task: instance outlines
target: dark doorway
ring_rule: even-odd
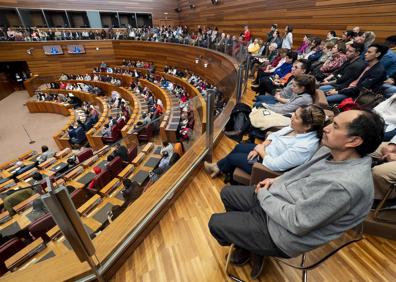
[[[30,77],[30,72],[27,63],[24,61],[16,61],[12,62],[0,62],[0,101],[15,91],[24,89],[23,81]]]

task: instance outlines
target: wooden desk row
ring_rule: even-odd
[[[62,82],[71,83],[83,83],[99,87],[103,90],[107,96],[111,96],[111,91],[117,91],[124,100],[128,101],[132,110],[131,118],[124,127],[121,131],[122,136],[125,136],[133,130],[134,126],[139,119],[140,113],[143,111],[147,111],[147,108],[143,105],[145,101],[138,98],[134,93],[126,88],[113,85],[111,83],[99,81],[72,80],[65,80]],[[90,144],[92,148],[96,150],[100,148],[104,145],[102,138],[101,130],[108,120],[109,115],[106,115],[106,119],[99,123],[99,126],[94,126],[94,129],[87,132],[87,137]]]
[[[206,127],[206,113],[207,111],[206,106],[206,102],[204,98],[198,90],[198,89],[193,86],[190,84],[184,79],[165,73],[161,73],[166,79],[184,87],[189,94],[190,98],[196,97],[198,99],[199,103],[201,106],[198,110],[200,117],[200,118],[202,125],[202,131],[200,132],[204,132]]]

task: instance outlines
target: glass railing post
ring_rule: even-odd
[[[207,120],[206,127],[206,146],[208,150],[208,152],[206,158],[207,162],[212,162],[213,152],[213,138],[214,118],[215,98],[215,91],[214,91],[210,89],[208,91],[207,89],[206,103],[207,111],[206,122]]]
[[[239,103],[241,99],[242,95],[242,91],[243,75],[243,64],[239,65],[237,72],[237,83],[236,98],[236,102]]]

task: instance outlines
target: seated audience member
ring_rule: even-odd
[[[222,188],[221,197],[227,212],[212,215],[209,224],[209,230],[221,245],[235,244],[237,248],[231,259],[231,263],[239,265],[248,261],[252,252],[253,256],[252,278],[258,278],[263,268],[264,257],[271,256],[288,258],[297,256],[310,251],[335,239],[364,220],[372,207],[374,190],[371,169],[371,158],[367,155],[375,150],[382,141],[384,124],[380,116],[373,112],[356,110],[341,113],[334,118],[334,122],[324,128],[322,141],[323,147],[306,163],[274,179],[267,178],[255,187],[233,186]]]
[[[257,55],[261,47],[262,43],[261,39],[260,42],[261,40],[261,44],[259,44],[259,40],[257,37],[253,42],[249,44],[248,48],[248,52],[252,55]]]
[[[30,188],[23,188],[11,194],[12,195],[7,196],[3,199],[4,207],[7,210],[11,216],[15,214],[16,213],[13,208],[15,206],[27,199],[35,194],[35,192]]]
[[[320,39],[319,37],[316,37],[312,39],[312,40],[310,48],[310,52],[304,55],[304,59],[307,59],[309,62],[311,64],[319,60],[323,55],[323,50],[325,47],[325,42]],[[322,63],[328,58],[326,56]]]
[[[283,78],[291,72],[292,66],[294,62],[297,58],[297,53],[290,51],[289,51],[286,56],[285,61],[281,66],[277,68],[272,72],[265,72],[261,74],[256,74],[261,77],[258,78],[259,85],[252,85],[251,89],[260,93],[260,95],[265,95],[266,92],[272,93],[271,92],[273,89],[274,85],[273,84],[273,80],[275,80]]]
[[[39,165],[40,164],[45,161],[49,158],[51,158],[55,153],[54,151],[50,149],[45,145],[44,144],[41,148],[42,152],[37,158],[36,161]]]
[[[346,51],[346,47],[344,43],[343,42],[339,42],[334,45],[334,46],[331,51],[331,55],[323,64],[318,71],[314,72],[313,72],[317,80],[321,81],[322,80],[333,72],[340,68],[347,60],[347,57],[345,53]]]
[[[256,97],[256,102],[253,106],[258,107],[263,103],[270,104],[283,103],[287,103],[292,96],[293,92],[292,89],[294,77],[307,73],[309,68],[306,60],[301,59],[295,61],[292,68],[291,75],[287,81],[284,84],[280,81],[274,81],[274,84],[276,84],[277,88],[274,93],[269,93],[272,95],[260,95]]]
[[[338,90],[331,90],[326,93],[328,102],[331,103],[337,103],[348,97],[357,97],[357,96],[362,88],[366,88],[370,90],[377,91],[383,82],[386,78],[386,73],[383,67],[379,62],[384,55],[387,51],[388,47],[378,44],[372,44],[368,49],[365,55],[365,59],[367,63],[367,66],[360,75],[359,77],[352,82],[346,87],[342,89]]]
[[[269,75],[273,73],[276,69],[282,66],[286,61],[286,57],[288,53],[288,50],[284,49],[280,49],[276,57],[271,61],[269,62],[272,64],[265,66],[267,67],[260,68],[258,69],[255,80],[252,81],[252,86],[258,86],[261,78],[267,75]]]
[[[396,93],[396,72],[395,72],[386,80],[385,80],[383,85],[381,86],[381,90],[383,91],[385,99],[390,97]]]
[[[324,91],[325,93],[333,89],[339,90],[346,87],[355,80],[356,80],[365,68],[366,67],[365,63],[360,56],[364,49],[363,44],[354,43],[349,45],[348,46],[346,52],[347,60],[340,68],[325,78],[321,84],[320,90]]]
[[[355,34],[354,31],[350,30],[347,30],[343,32],[341,40],[347,45],[352,44],[353,42],[353,38]]]
[[[128,152],[127,148],[119,143],[117,143],[115,147],[114,156],[118,156],[125,162],[129,162],[128,153]]]
[[[392,35],[394,36],[389,36],[385,41],[385,45],[389,47],[389,49],[386,54],[382,57],[381,61],[380,61],[384,68],[385,68],[387,76],[389,77],[395,74],[396,72],[396,35]]]
[[[82,143],[86,138],[85,130],[84,125],[79,119],[77,122],[77,128],[74,129],[74,135],[71,139],[70,137],[70,143],[73,145],[77,144],[78,145]]]
[[[111,137],[111,129],[109,124],[107,124],[109,123],[105,124],[103,128],[101,134],[102,132],[102,137]]]
[[[127,201],[128,205],[133,202],[140,197],[143,192],[143,187],[141,187],[134,181],[129,180],[131,179],[123,179],[123,184],[124,188],[121,192],[126,203]]]
[[[255,162],[259,161],[267,168],[274,171],[285,171],[302,164],[311,158],[319,146],[320,139],[325,121],[325,113],[319,106],[312,105],[298,108],[292,116],[290,126],[284,128],[276,132],[270,134],[266,140],[261,144],[257,145],[253,143],[239,144],[224,158],[215,164],[205,163],[205,170],[210,173],[212,178],[216,176],[220,173],[232,175],[235,168],[240,168],[246,172],[251,173],[252,167]]]
[[[380,163],[372,168],[373,175],[374,185],[374,199],[378,200],[382,200],[389,188],[396,184],[396,135],[389,143],[387,142],[382,143],[376,151],[372,155],[374,159],[379,159]],[[396,198],[396,194],[395,189],[390,196],[389,199]]]
[[[309,53],[310,49],[311,41],[311,35],[306,34],[303,39],[303,41],[297,50],[298,56],[303,56],[308,53]]]
[[[256,72],[258,67],[264,67],[274,60],[274,59],[278,54],[277,46],[276,43],[271,43],[268,48],[268,56],[265,58],[262,57],[261,54],[258,56],[254,56],[251,58],[250,73],[251,77],[254,77],[254,73]]]
[[[297,76],[293,79],[292,90],[292,96],[285,104],[279,103],[271,105],[261,104],[266,108],[280,114],[288,114],[294,112],[298,107],[312,104],[316,89],[315,88],[315,78],[310,75],[302,74]]]
[[[391,140],[396,134],[396,95],[393,95],[393,96],[382,102],[374,108],[375,111],[380,115],[381,115],[384,120],[386,125],[385,132],[384,140],[387,141]]]
[[[10,178],[13,178],[15,180],[17,176],[33,168],[36,164],[25,165],[22,161],[17,161],[15,164],[15,170],[14,168],[11,172],[10,170],[11,176]]]
[[[170,154],[169,153],[168,151],[164,151],[161,153],[162,157],[157,167],[163,171],[164,171],[168,170],[170,167],[170,161],[173,154],[174,153]]]
[[[160,153],[162,156],[162,153],[166,151],[170,155],[172,155],[174,150],[173,147],[172,143],[165,141],[162,142],[162,147]]]

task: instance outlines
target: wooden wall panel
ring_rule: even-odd
[[[220,90],[227,95],[233,92],[236,84],[236,61],[222,53],[202,48],[177,44],[135,41],[113,41],[109,40],[97,41],[63,41],[41,42],[0,42],[0,61],[26,61],[31,72],[43,76],[56,76],[63,72],[68,73],[78,73],[91,72],[93,67],[96,67],[102,60],[110,65],[120,64],[123,58],[138,59],[146,61],[153,61],[161,69],[164,65],[175,66],[182,69],[185,68],[199,75],[218,86]],[[45,55],[42,47],[46,45],[55,45],[57,44],[61,45],[65,54],[55,56]],[[83,44],[87,53],[77,55],[67,54],[66,47],[69,44]],[[208,67],[204,68],[203,63],[196,64],[194,59],[199,57],[208,61]],[[32,55],[27,54],[27,49],[33,48]],[[95,48],[99,48],[98,52]]]
[[[119,0],[115,1],[111,0],[84,0],[80,1],[70,0],[57,1],[41,0],[0,0],[0,6],[12,7],[31,8],[56,9],[81,10],[89,10],[112,11],[126,12],[149,13],[153,14],[153,21],[155,22],[166,17],[163,13],[167,12],[166,18],[171,19],[178,19],[178,15],[175,11],[177,4],[177,0],[164,0],[158,1],[136,0],[131,1],[127,0]]]
[[[287,25],[292,25],[295,29],[294,34],[297,42],[301,42],[303,36],[307,33],[324,38],[329,30],[336,30],[338,34],[358,24],[364,31],[374,31],[377,35],[379,42],[388,36],[396,33],[396,2],[392,0],[299,0],[282,0],[278,1],[268,0],[221,0],[219,5],[213,6],[209,0],[193,0],[197,8],[189,9],[190,0],[179,0],[179,6],[182,10],[180,14],[180,23],[195,29],[198,24],[218,27],[220,31],[237,35],[243,31],[243,25],[248,24],[253,35],[266,38],[266,34],[273,23],[277,23],[282,30]]]
[[[114,53],[111,41],[60,41],[56,42],[0,42],[0,61],[26,61],[32,74],[49,75],[57,75],[62,72],[69,73],[81,73],[91,71],[93,67],[97,66],[102,60],[108,63],[114,63]],[[61,45],[65,54],[62,55],[45,55],[42,47],[46,45]],[[80,44],[84,45],[87,54],[67,54],[67,50],[66,46],[69,44]],[[32,55],[27,54],[27,50],[33,47]],[[98,46],[99,50],[95,50]]]

